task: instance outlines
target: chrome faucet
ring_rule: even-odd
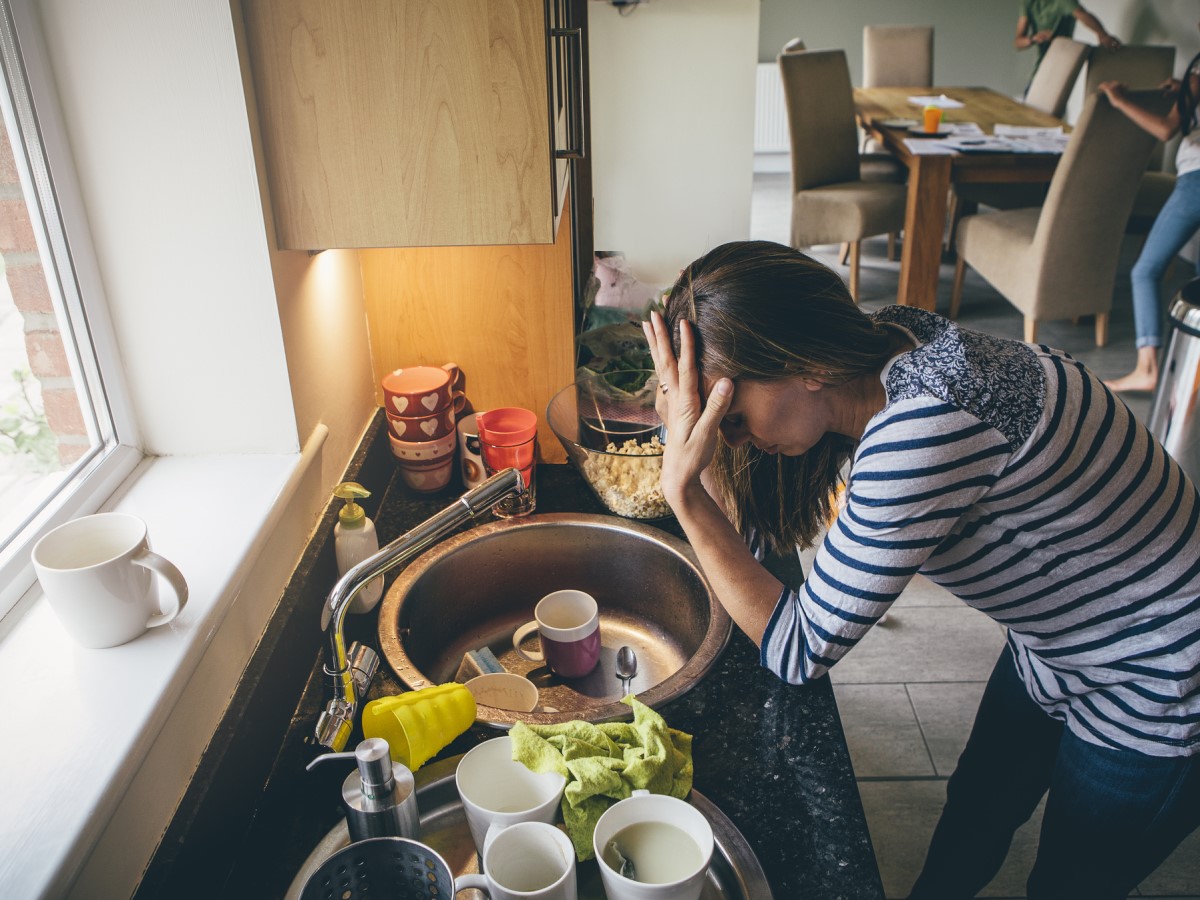
[[[378,653],[356,641],[347,652],[344,639],[344,621],[351,599],[368,583],[425,550],[449,532],[471,518],[487,510],[506,497],[522,493],[526,488],[518,470],[510,468],[498,473],[464,494],[450,506],[426,520],[350,569],[334,585],[323,608],[321,624],[326,638],[326,660],[324,671],[333,681],[333,697],[318,719],[315,734],[320,744],[337,752],[344,750],[352,731],[359,701],[365,695],[378,668]]]

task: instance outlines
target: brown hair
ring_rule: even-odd
[[[720,245],[686,267],[669,293],[665,317],[678,354],[680,320],[687,319],[692,325],[700,374],[712,380],[725,376],[738,381],[775,381],[800,375],[833,385],[845,383],[867,373],[878,373],[897,346],[895,333],[876,324],[854,304],[841,278],[822,264],[793,248],[766,241],[745,241]],[[795,457],[766,454],[747,442],[734,449],[721,440],[711,469],[721,499],[734,524],[743,535],[754,529],[772,550],[811,545],[834,511],[836,489],[844,482],[841,470],[857,442],[842,435],[827,432],[809,452]]]

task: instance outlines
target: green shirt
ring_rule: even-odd
[[[1028,18],[1031,28],[1030,34],[1047,30],[1052,31],[1054,37],[1072,37],[1075,19],[1072,13],[1081,6],[1077,0],[1020,0],[1019,5],[1020,15]],[[1035,45],[1039,63],[1047,50],[1050,42]]]

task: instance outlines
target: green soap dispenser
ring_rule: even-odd
[[[374,524],[356,500],[369,497],[371,493],[357,482],[342,482],[334,490],[334,497],[347,501],[339,513],[339,520],[335,527],[335,552],[340,576],[344,574],[353,567],[379,550],[379,542]],[[382,574],[374,579],[358,591],[351,601],[348,611],[354,613],[370,612],[378,603],[382,595],[384,583]]]

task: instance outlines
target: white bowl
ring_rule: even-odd
[[[467,681],[466,686],[477,703],[501,709],[524,712],[532,711],[537,707],[539,696],[538,688],[533,683],[523,676],[512,673],[485,673]]]

